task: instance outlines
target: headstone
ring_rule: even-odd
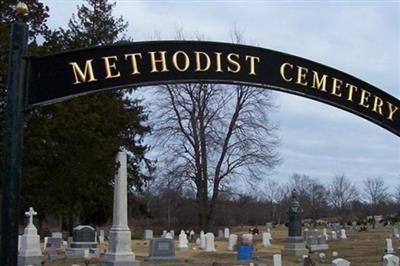
[[[273,227],[273,223],[271,222],[267,222],[266,225],[267,229],[272,229]]]
[[[103,229],[100,229],[99,231],[98,240],[99,244],[103,244],[105,239],[105,234]]]
[[[200,237],[198,237],[195,242],[196,245],[200,246],[201,244],[201,242]]]
[[[273,257],[273,266],[282,266],[282,258],[281,254],[274,254]]]
[[[174,230],[170,230],[170,232],[169,232],[173,240],[175,238],[175,234]]]
[[[91,248],[97,248],[97,243],[95,233],[95,229],[88,225],[78,225],[73,230],[72,242],[69,242],[66,254],[65,254],[67,259],[82,258],[85,256],[85,251],[87,251]],[[51,239],[49,238],[49,244]]]
[[[179,238],[179,242],[177,248],[178,251],[187,251],[188,249],[188,241],[186,233],[182,230],[180,233]]]
[[[396,256],[392,254],[387,254],[383,256],[383,261],[382,266],[399,266],[399,257]]]
[[[229,228],[224,228],[224,238],[228,239],[229,238],[230,232]]]
[[[218,232],[218,238],[223,238],[224,236],[224,231],[221,229],[219,229]]]
[[[323,228],[322,235],[326,238],[324,239],[329,240],[329,237],[327,233],[327,229],[325,228]]]
[[[132,251],[131,242],[131,232],[128,226],[127,211],[127,190],[128,186],[127,181],[127,155],[126,151],[118,152],[117,159],[117,163],[119,163],[119,167],[117,175],[115,176],[114,189],[113,223],[109,233],[109,242],[108,249],[102,261],[102,265],[111,266],[123,265],[126,266],[137,266],[141,264],[135,260],[135,255]]]
[[[145,229],[144,232],[143,239],[145,240],[149,240],[153,238],[153,231],[149,229]]]
[[[228,239],[228,250],[233,251],[236,249],[238,237],[236,234],[230,234],[229,238]]]
[[[332,240],[337,240],[337,235],[336,231],[333,231],[331,232],[332,236]]]
[[[312,260],[309,256],[305,255],[303,257],[303,266],[315,266],[314,262]]]
[[[18,235],[18,253],[21,247],[21,240],[22,236],[20,235]]]
[[[270,241],[271,237],[270,233],[266,232],[268,233],[263,233],[262,236],[262,246],[265,247],[269,246],[271,245]]]
[[[350,262],[342,258],[337,258],[332,261],[332,266],[350,266]]]
[[[319,257],[320,263],[325,263],[326,259],[326,254],[324,253],[319,253]]]
[[[58,249],[61,248],[63,241],[61,238],[57,238],[49,237],[47,239],[47,243],[49,243],[53,246]]]
[[[201,231],[200,234],[200,249],[205,249],[206,241],[204,231]]]
[[[247,234],[242,234],[241,241],[243,245],[245,245],[252,246],[253,244],[253,234],[251,234],[245,233]]]
[[[318,231],[314,231],[308,235],[308,237],[306,240],[306,245],[308,249],[312,252],[318,251],[327,250],[329,247],[326,241],[326,237],[322,235],[321,234],[320,236]]]
[[[192,242],[194,240],[194,236],[195,234],[194,230],[191,230],[189,234],[189,238]]]
[[[172,261],[177,260],[176,255],[175,257],[174,245],[173,240],[165,238],[154,238],[150,240],[149,255],[149,256],[144,258],[145,261],[167,261],[171,260]]]
[[[338,257],[338,252],[337,251],[333,251],[332,254],[333,259],[334,258]]]
[[[62,233],[63,232],[52,232],[52,233],[51,237],[54,238],[58,238],[62,239],[63,238]]]
[[[207,252],[214,252],[216,251],[214,241],[214,234],[212,233],[209,233],[205,234],[205,246],[204,251]]]
[[[345,229],[341,229],[340,232],[340,238],[343,239],[347,239],[346,233]]]
[[[171,239],[172,241],[173,237],[172,234],[169,232],[167,232],[165,236],[164,237],[164,238],[169,239]]]
[[[162,233],[161,237],[164,238],[165,238],[166,234],[168,233],[167,230],[163,230]]]
[[[24,228],[24,233],[21,238],[20,243],[20,248],[18,258],[18,266],[32,265],[37,266],[42,265],[43,257],[40,246],[40,237],[37,233],[37,230],[33,223],[33,216],[38,214],[30,207],[28,212],[25,212],[25,214],[29,219],[28,225]]]
[[[385,252],[388,254],[393,254],[394,252],[394,250],[392,244],[392,239],[388,238],[386,240],[386,247]]]
[[[49,261],[50,260],[54,260],[58,259],[58,256],[56,248],[50,244],[47,244],[46,248],[45,246],[45,251],[48,256]]]
[[[46,247],[48,242],[48,238],[50,237],[44,237],[44,247]]]
[[[399,233],[399,229],[396,227],[393,228],[393,233],[392,237],[399,238],[400,237]]]
[[[305,246],[304,240],[302,236],[302,229],[301,231],[302,222],[301,215],[303,211],[298,200],[298,194],[295,188],[292,192],[292,196],[291,201],[289,208],[287,212],[289,222],[288,223],[288,238],[282,251],[282,255],[290,257],[301,257],[304,255],[308,255],[308,251]]]

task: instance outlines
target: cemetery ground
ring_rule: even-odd
[[[339,256],[350,261],[352,266],[363,266],[382,265],[381,259],[384,254],[385,244],[385,239],[391,235],[391,228],[380,228],[376,229],[370,229],[366,232],[346,231],[348,239],[344,240],[328,240],[329,250],[324,251],[326,259],[324,264],[319,261],[319,252],[312,253],[311,256],[316,265],[331,265],[332,257],[332,251],[337,251]],[[175,253],[179,260],[178,262],[147,262],[143,259],[148,256],[149,246],[149,241],[137,240],[132,240],[132,247],[137,259],[143,266],[158,265],[178,266],[195,265],[201,266],[212,265],[215,261],[224,266],[245,265],[249,265],[249,263],[241,262],[237,261],[235,252],[227,250],[227,239],[215,238],[216,252],[204,252],[194,243],[189,242],[189,251],[183,252],[176,251]],[[255,236],[255,249],[252,262],[262,262],[272,266],[272,258],[273,254],[280,253],[287,237],[287,228],[283,227],[279,227],[271,230],[272,236],[271,247],[261,247],[261,235]],[[63,252],[59,251],[59,259],[54,261],[45,260],[45,265],[54,266],[70,266],[73,264],[86,265],[83,259],[68,260],[62,259]],[[249,227],[237,228],[231,228],[231,233],[240,234],[248,232]],[[304,265],[301,263],[283,258],[283,266],[300,265]],[[400,240],[393,238],[393,245],[396,254],[398,250]],[[136,235],[140,236],[139,232],[133,231]],[[104,250],[106,246],[98,246]],[[98,265],[94,262],[89,265]],[[260,227],[260,232],[264,230]],[[330,234],[330,229],[327,233]],[[175,240],[176,245],[178,240]]]

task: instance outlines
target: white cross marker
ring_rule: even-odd
[[[30,207],[28,212],[25,212],[25,214],[28,218],[29,216],[29,224],[27,225],[33,225],[33,216],[38,214],[37,213],[37,211],[36,213],[32,207]]]

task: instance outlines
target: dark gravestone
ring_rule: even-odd
[[[315,266],[314,262],[312,261],[310,257],[305,257],[303,260],[303,266]]]
[[[172,239],[160,238],[155,238],[150,240],[149,256],[145,257],[145,261],[158,261],[173,260],[177,260],[177,257],[175,256],[174,243]]]
[[[85,250],[87,254],[91,248],[97,248],[97,244],[95,230],[93,227],[86,225],[81,225],[76,227],[73,230],[72,242],[70,242],[67,249],[65,254],[67,259],[68,258],[81,258],[85,256]]]
[[[302,222],[301,215],[303,211],[298,200],[298,194],[295,188],[292,192],[292,197],[291,202],[289,208],[287,212],[288,220],[288,238],[284,247],[282,251],[282,256],[295,257],[301,257],[305,255],[308,255],[308,251],[305,247],[304,240],[302,236]]]
[[[73,233],[73,242],[94,242],[96,241],[95,234],[95,230],[93,227],[89,226],[78,226],[74,228]]]
[[[63,241],[64,240],[60,238],[48,237],[47,243],[52,245],[54,247],[58,249],[62,247],[61,246]]]

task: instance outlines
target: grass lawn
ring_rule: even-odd
[[[381,259],[384,254],[385,240],[391,233],[391,228],[383,228],[362,232],[347,232],[348,240],[328,240],[329,250],[325,251],[326,259],[326,263],[320,263],[318,257],[318,253],[310,254],[316,265],[331,265],[332,255],[332,251],[337,251],[340,257],[349,260],[352,266],[374,266],[381,265]],[[159,265],[177,266],[182,265],[204,266],[210,265],[214,262],[218,262],[225,266],[244,265],[250,264],[236,261],[236,253],[227,251],[227,240],[216,239],[215,243],[217,252],[209,253],[204,252],[198,249],[196,245],[192,243],[189,244],[189,251],[183,252],[175,252],[180,262],[163,263],[145,262],[143,260],[148,254],[149,243],[146,241],[132,240],[132,247],[136,255],[136,259],[140,261],[142,266]],[[271,246],[265,248],[261,246],[261,236],[255,236],[255,249],[253,262],[263,262],[272,265],[272,255],[280,252],[283,247],[287,234],[287,228],[273,228]],[[60,259],[55,261],[46,261],[44,265],[59,266],[70,266],[73,264],[85,265],[84,259],[70,260],[61,259],[61,251],[60,253]],[[299,265],[303,264],[287,258],[283,258],[283,266]],[[234,228],[231,232],[239,234],[247,232],[247,228]],[[399,243],[399,239],[393,239],[393,246],[398,254]],[[89,265],[95,265],[98,263],[93,263]],[[102,251],[107,247],[103,246]]]

